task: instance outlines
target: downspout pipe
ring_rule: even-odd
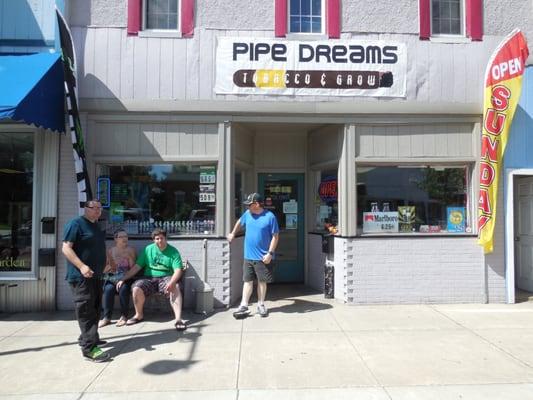
[[[208,241],[207,239],[203,239],[202,246],[202,257],[203,277],[200,289],[200,291],[211,291],[212,289],[208,282]]]

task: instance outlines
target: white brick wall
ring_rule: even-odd
[[[352,271],[353,267],[353,255],[351,251],[351,244],[349,239],[339,238],[334,238],[334,298],[343,302],[347,302],[349,290],[348,285],[348,277],[350,274],[350,280],[353,273]]]
[[[243,272],[243,265],[244,243],[244,235],[233,240],[231,245],[230,262],[230,284],[231,288],[230,297],[230,305],[236,304],[240,299],[242,295],[242,290],[243,284],[242,280]]]
[[[381,237],[379,238],[335,239],[342,243],[346,249],[345,258],[345,265],[347,281],[347,300],[351,303],[364,304],[434,303],[484,302],[484,265],[485,259],[481,247],[477,245],[475,237],[457,237],[391,238]],[[502,302],[501,291],[505,286],[504,276],[496,270],[489,269],[489,301],[494,302]],[[336,276],[338,267],[341,257],[336,257]],[[500,264],[503,265],[503,259],[499,259]]]
[[[57,283],[56,302],[58,310],[68,310],[73,309],[72,298],[67,282],[65,281],[66,267],[65,259],[61,252],[62,240],[64,232],[64,226],[68,220],[77,215],[78,211],[78,198],[76,186],[76,180],[74,168],[73,153],[71,139],[69,135],[61,135],[60,156],[58,199],[58,224],[57,247],[57,272],[56,279]]]
[[[222,307],[230,304],[230,280],[229,257],[229,247],[226,239],[220,239],[208,238],[207,245],[207,281],[214,291],[215,307]],[[187,308],[192,308],[196,305],[193,290],[198,287],[204,277],[203,256],[203,239],[185,239],[181,240],[169,239],[169,244],[177,248],[184,260],[188,260],[192,268],[188,270],[185,277],[185,293],[184,306]],[[151,241],[138,241],[147,244]]]

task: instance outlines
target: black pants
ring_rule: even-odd
[[[82,349],[82,354],[87,355],[90,351],[99,341],[98,328],[102,304],[102,281],[99,279],[85,279],[80,282],[69,282],[73,297],[76,317],[80,328],[81,334],[79,338],[79,343]]]

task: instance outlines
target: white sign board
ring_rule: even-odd
[[[200,183],[202,184],[215,183],[216,181],[216,169],[213,167],[200,167]]]
[[[398,226],[398,212],[363,212],[363,233],[395,233],[399,231]]]
[[[333,96],[360,96],[405,97],[406,87],[407,55],[405,43],[384,40],[365,41],[361,40],[309,41],[294,41],[259,38],[241,38],[217,37],[215,93],[220,94],[320,95]]]
[[[215,193],[199,193],[199,202],[204,203],[214,203],[216,200]]]
[[[298,203],[293,199],[292,199],[288,202],[284,202],[283,205],[283,213],[287,214],[296,213],[298,212]]]

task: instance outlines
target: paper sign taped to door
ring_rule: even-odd
[[[296,201],[293,199],[292,199],[288,202],[284,202],[283,205],[283,213],[288,214],[296,214],[298,209],[298,205]]]
[[[285,228],[288,229],[297,229],[298,214],[286,214],[286,224]]]

